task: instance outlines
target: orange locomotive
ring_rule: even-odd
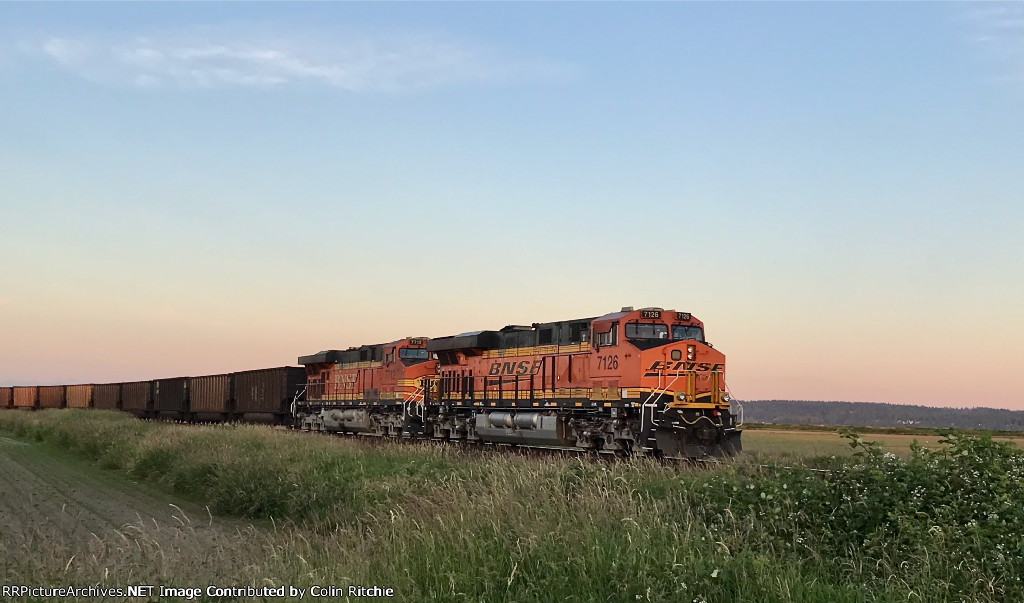
[[[424,392],[435,372],[435,364],[426,348],[427,338],[407,338],[394,342],[350,348],[344,351],[330,350],[299,358],[298,362],[306,367],[307,380],[304,400],[296,401],[292,410],[297,426],[308,430],[371,434],[397,437],[409,431],[408,410],[414,403],[422,403]]]
[[[429,340],[409,340],[299,358],[308,367],[306,402],[296,404],[296,419],[304,429],[554,447],[567,447],[619,453],[643,453],[676,458],[695,458],[740,452],[740,435],[724,382],[725,357],[704,340],[703,324],[689,314],[656,308],[626,309],[599,317],[503,328],[499,331],[480,331]],[[415,349],[416,358],[399,362],[403,349]]]

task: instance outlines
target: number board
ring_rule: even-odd
[[[685,312],[677,312],[676,315],[676,319],[682,321],[690,320],[691,318],[691,313]]]
[[[424,341],[421,339],[410,339],[409,341],[409,345],[423,345]]]
[[[656,319],[661,317],[661,311],[655,310],[642,310],[640,316],[643,319]]]

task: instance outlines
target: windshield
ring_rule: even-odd
[[[403,359],[428,359],[429,354],[426,348],[401,348],[399,351],[399,357]]]
[[[627,323],[625,329],[625,334],[628,339],[668,339],[668,327],[660,323]]]
[[[700,342],[704,341],[701,327],[697,326],[683,325],[673,325],[672,332],[673,340],[695,340]]]

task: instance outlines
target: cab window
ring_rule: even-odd
[[[627,323],[625,329],[625,334],[628,339],[668,339],[668,328],[665,324],[657,323]]]
[[[672,329],[672,338],[677,341],[682,340],[695,340],[700,342],[704,342],[702,328],[698,326],[686,325],[674,325]]]
[[[399,357],[402,359],[416,359],[423,360],[428,359],[429,355],[428,351],[424,348],[401,348],[399,351]]]
[[[612,326],[609,331],[597,334],[598,342],[600,346],[613,346],[617,344],[617,326]]]

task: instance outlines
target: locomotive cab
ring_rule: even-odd
[[[398,362],[404,367],[410,367],[431,360],[431,356],[426,347],[426,339],[407,339],[391,344],[387,344],[384,348],[385,358],[384,362],[385,366]]]

